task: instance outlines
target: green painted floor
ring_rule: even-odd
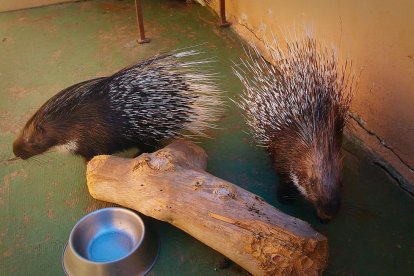
[[[63,88],[80,81],[109,74],[134,62],[161,52],[192,45],[202,44],[206,57],[216,57],[215,70],[221,75],[220,86],[232,98],[241,91],[241,85],[231,71],[231,60],[235,61],[242,53],[240,40],[228,29],[217,28],[217,18],[208,10],[198,5],[190,5],[175,1],[144,1],[144,13],[148,36],[152,39],[151,44],[137,45],[133,1],[94,1],[73,3],[0,14],[0,161],[12,157],[11,144],[18,131],[29,117],[43,102]],[[302,201],[289,205],[280,205],[276,199],[277,178],[264,151],[254,146],[246,131],[240,113],[229,101],[229,109],[220,124],[221,128],[212,135],[216,138],[201,143],[210,156],[209,167],[210,172],[256,193],[281,210],[310,222],[315,228],[329,238],[331,256],[326,275],[414,275],[414,200],[407,195],[355,145],[345,144],[344,205],[338,217],[326,226],[318,222],[310,205]],[[36,159],[11,163],[0,162],[0,275],[63,275],[61,264],[61,252],[71,230],[77,220],[93,210],[107,206],[104,202],[95,201],[89,196],[85,181],[85,164],[80,158],[56,153],[50,153]],[[146,219],[160,236],[161,248],[160,257],[150,275],[238,275],[247,273],[235,265],[224,267],[222,256],[174,227],[151,219]]]

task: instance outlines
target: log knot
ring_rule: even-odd
[[[217,195],[218,197],[219,198],[224,200],[231,199],[235,199],[237,196],[237,190],[233,187],[224,183],[221,183],[217,185],[217,187],[213,190],[213,194]]]
[[[135,164],[133,168],[133,171],[149,168],[149,169],[157,171],[167,171],[172,172],[170,171],[175,171],[175,166],[173,162],[173,157],[171,153],[167,151],[160,151],[156,153],[155,158],[153,155],[152,157],[148,154],[142,154],[138,159]]]
[[[194,191],[201,189],[204,183],[205,179],[202,177],[196,177],[193,182],[192,189]]]

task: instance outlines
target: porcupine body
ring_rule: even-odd
[[[260,54],[255,46],[253,52],[247,51],[247,58],[234,68],[236,74],[244,84],[244,91],[237,104],[245,111],[246,120],[259,144],[266,147],[272,159],[274,167],[285,183],[279,185],[279,196],[285,196],[280,191],[286,190],[287,185],[293,184],[301,194],[315,206],[319,218],[323,220],[330,220],[339,210],[341,198],[340,194],[342,183],[342,156],[341,152],[343,131],[346,121],[348,111],[354,88],[354,78],[349,64],[345,63],[339,67],[335,52],[317,43],[316,39],[311,36],[307,35],[296,41],[286,41],[286,50],[281,50],[281,45],[276,42],[272,45],[266,44],[266,51],[271,60],[269,64]]]
[[[155,146],[162,140],[185,135],[203,135],[206,129],[214,127],[213,122],[217,120],[220,113],[221,97],[219,90],[214,83],[214,74],[202,67],[211,60],[191,61],[187,57],[199,54],[196,50],[174,52],[154,57],[122,70],[110,76],[85,81],[64,89],[46,102],[28,121],[13,145],[15,155],[24,159],[44,152],[53,147],[60,146],[88,160],[99,154],[109,154],[136,146],[142,149],[148,146]]]

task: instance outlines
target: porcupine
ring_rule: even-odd
[[[13,144],[13,150],[16,156],[25,159],[44,152],[57,146],[62,147],[75,154],[83,156],[87,160],[98,154],[109,154],[133,147],[144,149],[159,145],[160,140],[183,136],[205,136],[205,130],[213,127],[221,112],[222,95],[215,83],[215,74],[204,66],[213,60],[189,60],[188,57],[200,54],[194,48],[156,56],[124,69],[110,76],[93,79],[70,86],[49,99],[28,121]]]
[[[266,147],[275,168],[282,180],[278,190],[279,199],[286,195],[286,191],[292,183],[304,197],[313,204],[320,220],[329,221],[339,211],[341,200],[342,172],[342,150],[343,130],[347,120],[347,115],[355,86],[355,80],[351,65],[347,60],[340,66],[334,50],[317,43],[315,38],[307,34],[295,41],[286,40],[286,51],[282,50],[281,45],[275,39],[273,45],[265,43],[266,52],[270,58],[270,64],[265,60],[254,45],[253,50],[246,50],[247,58],[233,68],[244,86],[244,91],[237,103],[245,112],[245,118],[259,144]]]

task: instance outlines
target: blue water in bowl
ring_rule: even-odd
[[[90,261],[99,262],[108,262],[117,260],[122,258],[129,254],[133,247],[133,243],[131,239],[128,235],[123,232],[115,231],[111,231],[109,232],[105,232],[97,236],[91,243],[88,250],[88,255]]]

